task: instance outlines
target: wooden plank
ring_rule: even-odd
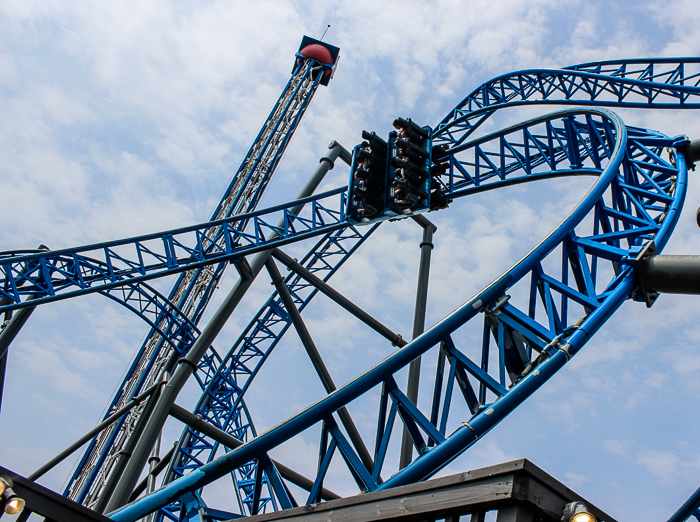
[[[519,489],[519,484],[516,480],[516,492],[514,496],[534,505],[550,517],[560,521],[565,504],[574,501],[581,501],[585,503],[592,514],[599,520],[604,520],[608,522],[615,522],[617,521],[592,503],[570,489],[530,462],[526,460],[524,470],[529,479],[527,492]]]
[[[449,515],[467,513],[471,510],[478,508],[485,510],[492,509],[501,502],[512,497],[514,478],[514,474],[486,477],[477,481],[472,481],[468,488],[461,485],[453,485],[405,495],[395,495],[378,498],[374,492],[354,497],[355,503],[343,502],[351,499],[345,499],[292,509],[281,512],[266,514],[248,518],[246,522],[259,522],[275,520],[283,520],[311,522],[319,522],[329,520],[340,520],[347,522],[400,520],[408,522],[426,519],[428,514],[435,519],[444,518]]]
[[[533,509],[528,505],[520,503],[520,504],[507,505],[499,508],[497,515],[496,522],[533,522],[534,514]]]
[[[296,522],[311,522],[333,520],[348,522],[399,520],[403,522],[432,520],[451,517],[459,521],[459,516],[473,513],[471,522],[483,522],[485,511],[505,509],[509,506],[522,505],[551,522],[559,522],[565,503],[577,500],[584,501],[597,519],[612,522],[617,522],[585,499],[575,493],[526,459],[509,462],[458,474],[378,492],[367,493],[323,503],[246,518],[250,522],[260,522],[278,520],[290,520]]]

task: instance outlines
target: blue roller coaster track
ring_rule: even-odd
[[[6,312],[99,291],[131,309],[149,323],[159,348],[149,353],[143,348],[129,373],[140,380],[115,398],[110,413],[155,382],[153,369],[170,353],[184,359],[199,336],[198,322],[226,263],[236,263],[242,280],[258,274],[247,261],[253,253],[266,258],[267,265],[283,264],[291,271],[224,356],[207,345],[191,370],[203,392],[193,414],[237,441],[233,444],[194,423],[185,429],[170,460],[163,487],[109,513],[114,521],[131,522],[154,513],[157,519],[192,520],[204,511],[213,521],[219,512],[206,506],[200,495],[202,487],[232,473],[242,516],[334,498],[323,486],[332,462],[344,462],[360,491],[376,491],[427,479],[471,447],[528,398],[575,355],[626,300],[644,301],[636,266],[648,248],[661,252],[672,233],[684,203],[689,166],[686,138],[626,125],[610,108],[700,109],[700,58],[592,62],[558,70],[534,69],[499,76],[473,91],[433,128],[430,138],[443,152],[436,161],[445,170],[433,179],[445,202],[521,183],[573,176],[590,176],[592,187],[555,229],[503,275],[409,343],[376,321],[366,321],[399,349],[378,364],[274,428],[258,435],[244,401],[245,392],[285,333],[318,292],[330,293],[327,281],[381,224],[397,215],[378,216],[365,226],[349,220],[349,188],[342,187],[257,211],[257,195],[245,209],[229,205],[226,213],[217,211],[208,223],[148,235],[64,250],[0,252],[0,311]],[[315,475],[306,480],[307,497],[298,502],[283,480],[295,481],[268,454],[296,435],[315,432],[319,464]],[[94,440],[66,492],[87,505],[95,505],[106,480],[95,486],[95,478],[114,445]],[[397,374],[417,358],[431,354],[438,359],[429,409],[422,411],[397,384]],[[575,105],[480,137],[476,131],[494,112],[517,105]],[[353,400],[377,397],[375,431],[370,454],[350,430],[342,412]],[[182,274],[176,288],[192,286],[202,272],[211,273],[197,299],[161,295],[145,282],[168,275]],[[418,456],[399,471],[384,466],[391,448],[406,429]],[[279,247],[314,237],[321,237],[300,262],[290,258]],[[305,73],[319,85],[311,70],[328,64],[310,59],[299,64],[292,77]],[[464,328],[479,321],[479,342],[465,341]],[[470,413],[450,433],[450,414],[465,409]],[[690,505],[677,520],[684,520],[698,505]],[[261,194],[269,178],[255,189]],[[285,149],[276,151],[275,166]]]

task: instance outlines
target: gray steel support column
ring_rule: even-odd
[[[0,332],[0,357],[5,358],[9,346],[24,325],[37,306],[31,306],[33,307],[22,308],[15,313],[6,325]]]
[[[639,276],[646,290],[663,293],[690,294],[700,294],[700,256],[694,255],[652,255],[641,261]]]
[[[373,329],[378,333],[390,341],[393,345],[401,347],[407,344],[401,335],[397,334],[381,323],[330,286],[301,265],[295,260],[285,253],[278,249],[274,249],[272,255],[290,270],[296,273],[326,296],[330,298],[350,313]]]
[[[240,302],[272,251],[268,250],[257,254],[250,264],[252,277],[239,279],[192,346],[187,355],[180,362],[166,385],[130,460],[106,508],[106,512],[111,512],[127,503],[158,436],[179,393],[195,370],[199,361],[216,338],[229,318]],[[329,145],[329,151],[320,161],[319,165],[296,199],[311,196],[339,156],[347,162],[351,154],[335,141]],[[296,215],[304,206],[299,205],[290,210]],[[281,222],[278,226],[282,227],[285,223]]]
[[[243,442],[196,415],[176,404],[174,404],[171,410],[171,415],[192,428],[205,434],[227,447],[233,449],[241,446]],[[275,460],[270,459],[279,472],[280,476],[305,490],[310,491],[313,486],[314,481],[300,474]],[[338,494],[323,488],[321,496],[324,500],[332,500],[341,498]]]
[[[119,482],[127,466],[141,436],[146,428],[149,417],[155,409],[168,376],[164,374],[162,379],[152,395],[149,398],[141,414],[138,418],[134,427],[133,431],[120,452],[117,456],[116,461],[113,465],[112,470],[93,508],[93,510],[104,515],[105,506]]]
[[[266,267],[273,283],[289,315],[293,325],[327,393],[331,393],[337,389],[332,378],[305,324],[273,259],[269,258],[266,262]],[[342,407],[337,412],[343,425],[346,430],[351,441],[355,447],[362,462],[372,474],[374,463],[346,407]]]
[[[437,229],[425,216],[417,215],[414,220],[423,227],[422,241],[420,245],[420,259],[412,338],[414,339],[424,332],[430,267],[431,253],[434,246],[432,241],[433,234]],[[409,400],[417,405],[419,388],[421,358],[420,356],[410,363],[406,395]],[[403,469],[412,461],[413,451],[413,443],[408,430],[403,429],[399,463],[399,469]]]
[[[153,449],[152,454],[148,461],[149,468],[149,472],[147,476],[147,494],[151,493],[155,490],[156,482],[156,476],[154,473],[154,471],[161,460],[160,457],[160,449],[162,434],[157,439]]]
[[[33,312],[36,306],[20,309],[14,316],[11,311],[6,313],[2,325],[0,325],[0,409],[4,390],[4,380],[6,371],[7,359],[7,352],[9,346],[28,319]],[[0,297],[0,305],[3,306],[10,304],[11,300],[9,297]],[[41,243],[36,251],[46,251],[50,249]],[[24,285],[24,280],[20,280],[19,286]],[[30,300],[35,296],[33,295],[28,298]]]
[[[129,500],[131,502],[139,497],[147,489],[149,482],[151,476],[155,478],[164,470],[168,467],[170,461],[177,446],[177,440],[167,453],[161,458],[159,463],[151,470],[148,476],[143,479],[135,488]]]
[[[26,322],[37,306],[22,308],[15,313],[0,332],[0,407],[1,409],[4,387],[4,380],[5,376],[8,350],[9,346]]]
[[[4,390],[4,381],[6,370],[7,354],[5,353],[0,359],[0,408],[1,408],[3,392]]]

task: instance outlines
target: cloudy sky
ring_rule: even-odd
[[[125,0],[121,2],[4,0],[0,5],[0,152],[1,250],[33,248],[42,243],[55,249],[205,222],[287,80],[302,35],[318,38],[330,23],[325,40],[341,48],[340,64],[329,88],[320,88],[280,167],[262,206],[284,201],[297,192],[333,139],[350,148],[359,142],[363,128],[386,134],[397,115],[433,126],[470,91],[489,78],[515,69],[564,66],[591,60],[700,54],[700,13],[692,0],[641,2],[534,0],[347,2]],[[627,303],[573,361],[531,399],[443,473],[454,473],[524,456],[618,519],[665,520],[700,484],[700,435],[697,406],[700,397],[699,298],[664,295],[650,311],[643,304]],[[102,296],[91,296],[39,307],[11,347],[0,421],[0,465],[28,474],[97,423],[147,330],[144,322]],[[489,282],[546,234],[583,194],[588,182],[559,181],[545,186],[518,188],[458,201],[447,211],[428,215],[437,225],[427,324],[433,324]],[[420,231],[411,221],[385,224],[334,279],[335,286],[406,338],[410,336]],[[259,432],[297,411],[323,394],[295,336],[291,333],[262,373],[248,400]],[[337,383],[346,382],[392,350],[320,297],[309,309],[308,326]],[[627,123],[700,138],[700,113],[619,111]],[[666,252],[700,255],[700,232],[694,223],[700,192],[692,174],[686,209]],[[270,291],[269,281],[262,276],[215,344],[224,352]],[[291,466],[309,474],[315,466],[314,432],[279,451]],[[41,480],[48,486],[60,490],[74,463],[70,461]],[[327,189],[347,183],[348,169],[340,165],[328,175]],[[496,118],[489,130],[534,113],[521,110]],[[357,406],[362,432],[372,432],[370,407]],[[352,486],[339,471],[334,489],[353,495]],[[226,275],[211,312],[234,281],[234,272]],[[182,428],[173,423],[163,435],[169,445]],[[191,406],[198,398],[189,388],[179,402]],[[289,251],[299,257],[309,245],[294,245]]]

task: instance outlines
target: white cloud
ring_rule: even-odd
[[[574,490],[579,490],[585,483],[590,480],[584,476],[578,473],[572,472],[566,472],[565,475],[567,487],[568,487]]]
[[[675,454],[667,452],[649,449],[639,453],[635,462],[644,466],[654,475],[664,481],[670,481],[673,477],[677,475],[681,462]]]
[[[606,453],[617,456],[624,457],[628,456],[628,451],[629,443],[626,441],[621,442],[613,439],[609,439],[603,444],[603,448]]]

